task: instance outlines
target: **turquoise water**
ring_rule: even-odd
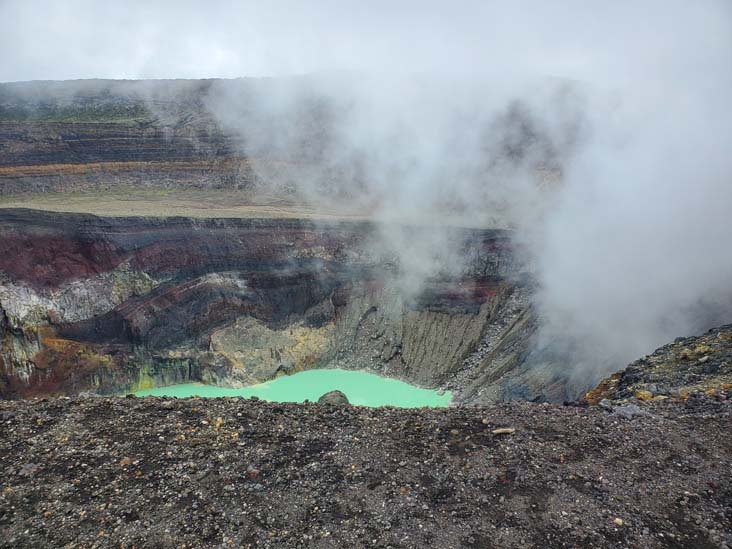
[[[316,369],[301,372],[290,376],[283,376],[268,382],[241,388],[230,388],[194,383],[182,384],[137,391],[136,396],[165,396],[183,398],[194,396],[207,397],[257,397],[264,400],[278,402],[303,402],[304,400],[317,401],[323,394],[336,389],[346,394],[351,404],[375,407],[388,405],[407,408],[416,407],[446,407],[451,399],[450,391],[440,395],[437,391],[419,388],[395,379],[386,378],[365,372],[334,369]]]

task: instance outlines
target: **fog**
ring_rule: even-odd
[[[243,95],[235,86],[214,86],[206,104],[225,127],[239,135],[261,181],[275,190],[290,189],[314,204],[368,213],[384,222],[383,234],[374,245],[401,258],[401,287],[414,291],[426,279],[444,271],[459,272],[460,265],[449,230],[404,231],[400,226],[497,226],[515,228],[517,242],[528,250],[539,286],[535,304],[542,323],[539,345],[551,346],[580,376],[594,378],[678,336],[732,320],[732,109],[732,4],[726,1],[566,2],[561,3],[417,2],[173,2],[104,4],[91,2],[20,2],[0,2],[0,80],[95,78],[176,78],[274,76]]]

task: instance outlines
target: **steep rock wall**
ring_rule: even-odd
[[[444,386],[476,350],[509,295],[517,288],[521,267],[512,254],[509,233],[497,230],[452,230],[450,236],[467,261],[458,274],[432,276],[407,295],[398,285],[398,260],[373,243],[379,231],[372,223],[260,219],[107,218],[86,215],[0,209],[0,308],[3,312],[2,389],[5,396],[84,391],[111,392],[190,379],[221,383],[252,383],[314,366],[362,367],[431,387]]]
[[[215,81],[96,81],[0,83],[0,195],[10,193],[123,190],[127,188],[240,188],[249,186],[254,180],[250,165],[242,154],[239,140],[223,131],[205,107],[204,99]]]
[[[239,153],[236,144],[212,123],[196,127],[152,127],[115,123],[35,122],[0,122],[0,191],[7,193],[89,191],[104,191],[130,187],[157,188],[246,188],[253,184],[255,177],[247,160]]]

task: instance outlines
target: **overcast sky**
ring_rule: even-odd
[[[0,81],[85,78],[185,78],[278,75],[337,69],[502,74],[514,72],[540,73],[594,81],[626,81],[680,67],[700,75],[711,66],[719,67],[719,55],[732,50],[732,3],[726,0],[564,1],[476,1],[386,0],[356,1],[348,0],[227,2],[220,0],[193,1],[179,0],[104,2],[85,0],[0,0]],[[686,36],[703,42],[687,47]],[[698,59],[699,51],[710,54]]]

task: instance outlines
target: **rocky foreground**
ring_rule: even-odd
[[[241,399],[69,398],[0,402],[0,547],[445,547],[732,547],[732,399],[727,391],[696,393],[687,398],[595,407],[516,403],[484,408],[398,410],[310,404],[276,404]]]

